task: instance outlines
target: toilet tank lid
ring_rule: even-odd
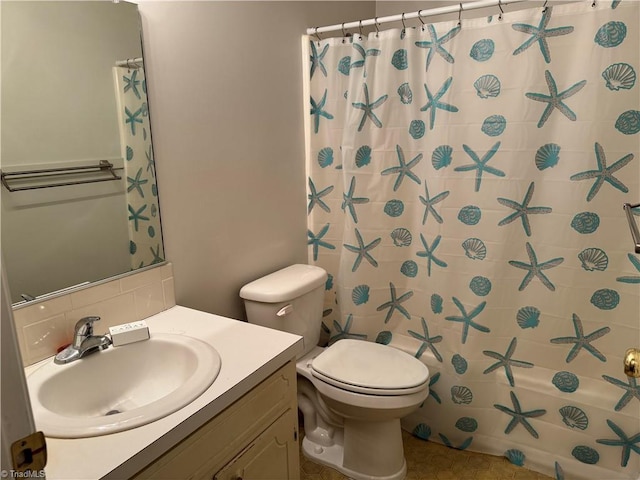
[[[327,274],[325,270],[320,267],[303,264],[295,264],[267,275],[247,284],[240,289],[240,297],[247,300],[269,303],[287,302],[309,292],[325,283],[327,278]]]

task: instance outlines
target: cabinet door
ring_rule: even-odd
[[[132,480],[186,480],[191,479],[210,480],[214,474],[247,449],[247,445],[253,445],[263,432],[289,412],[294,412],[295,420],[287,437],[292,439],[297,425],[296,371],[294,362],[290,361],[284,366],[249,392],[136,475]],[[295,465],[299,464],[297,442],[296,447],[288,454],[295,455]],[[284,480],[286,477],[273,477],[268,480]]]
[[[292,480],[299,479],[299,462],[297,432],[297,412],[290,409],[268,428],[246,448],[225,466],[214,476],[214,480],[283,480],[288,479]]]

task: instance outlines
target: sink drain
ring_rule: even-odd
[[[105,413],[105,416],[107,416],[122,413],[120,410],[114,409]]]

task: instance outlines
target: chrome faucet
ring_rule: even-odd
[[[54,363],[59,364],[65,364],[81,358],[92,353],[108,348],[112,343],[111,339],[105,335],[93,336],[93,325],[95,321],[99,321],[101,317],[95,316],[91,316],[83,318],[77,322],[74,328],[74,338],[73,343],[57,354],[54,359]]]

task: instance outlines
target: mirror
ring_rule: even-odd
[[[137,6],[126,2],[96,1],[2,1],[0,5],[2,63],[0,165],[2,171],[1,200],[1,245],[13,303],[103,279],[164,261],[164,256],[142,53],[140,23]]]

